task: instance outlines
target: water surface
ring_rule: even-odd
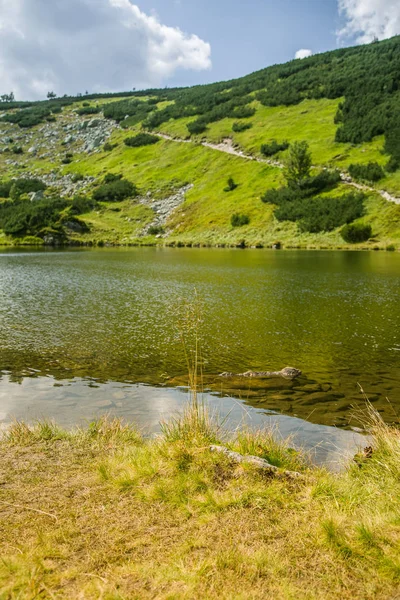
[[[109,385],[142,386],[143,410],[153,412],[159,397],[175,398],[174,389],[187,384],[186,367],[177,325],[177,313],[184,302],[193,298],[195,288],[204,305],[201,330],[205,388],[210,392],[237,399],[243,406],[295,417],[317,424],[346,428],[355,424],[352,407],[365,405],[360,384],[372,403],[388,422],[397,422],[400,406],[400,255],[396,253],[370,252],[261,251],[137,248],[27,252],[5,251],[0,253],[0,371],[3,375],[2,389],[8,400],[0,410],[5,421],[14,413],[22,416],[35,413],[32,398],[28,408],[18,391],[29,380],[38,407],[44,394],[51,394],[53,409],[65,403],[65,390],[72,399],[78,381],[88,392],[107,393]],[[304,372],[297,381],[222,379],[217,376],[223,371],[278,370],[285,366],[295,366]],[[89,404],[80,390],[75,407],[69,411],[71,424],[80,414],[90,418]],[[140,399],[133,392],[123,411],[127,417],[134,415]]]

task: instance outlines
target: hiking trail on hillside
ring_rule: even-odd
[[[177,143],[196,144],[218,151],[245,159],[282,169],[284,165],[278,161],[253,156],[248,154],[234,146],[233,142],[231,138],[225,138],[219,143],[214,143],[205,141],[195,142],[190,139],[185,139],[174,137],[164,133],[153,132],[158,136],[166,140]],[[400,205],[400,198],[392,195],[388,192],[384,190],[379,190],[367,185],[358,183],[352,180],[348,173],[340,172],[341,181],[345,184],[349,185],[361,191],[378,193],[384,200]]]

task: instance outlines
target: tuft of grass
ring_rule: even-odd
[[[37,421],[32,427],[22,422],[16,421],[12,423],[6,434],[6,438],[9,443],[17,445],[30,445],[31,443],[46,442],[60,440],[68,438],[68,433],[57,426],[57,424],[51,421]]]

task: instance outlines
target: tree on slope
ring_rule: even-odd
[[[295,142],[291,144],[285,170],[285,176],[290,187],[297,187],[302,181],[310,176],[310,171],[312,163],[312,159],[308,144],[305,140],[301,142]]]

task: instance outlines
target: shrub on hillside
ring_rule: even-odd
[[[261,145],[261,149],[260,150],[263,155],[267,157],[273,156],[279,152],[283,151],[288,149],[290,144],[286,141],[280,143],[273,139],[270,143]]]
[[[248,106],[239,106],[234,108],[231,115],[229,115],[233,118],[239,118],[237,119],[248,118],[254,116],[256,109],[252,107]]]
[[[120,180],[123,178],[122,174],[107,173],[104,178],[103,181],[103,183],[107,184],[115,182]]]
[[[14,182],[11,179],[10,181],[4,182],[0,182],[0,198],[9,198],[11,188]]]
[[[73,174],[71,179],[72,183],[76,183],[84,180],[84,175],[80,173],[77,173]]]
[[[9,197],[14,200],[18,200],[23,194],[27,194],[33,192],[44,191],[47,187],[45,183],[38,179],[34,178],[30,179],[26,179],[22,178],[22,179],[13,180],[12,183],[9,194]]]
[[[138,100],[139,99],[130,99],[110,103],[103,106],[104,118],[112,119],[120,123],[126,120],[132,125],[144,120],[150,112],[154,110],[154,106],[150,103]]]
[[[81,116],[86,115],[90,115],[97,114],[101,112],[101,108],[97,106],[83,106],[83,107],[77,110],[77,114]]]
[[[232,131],[238,133],[242,132],[251,128],[252,128],[252,124],[251,123],[241,122],[234,122],[232,126]]]
[[[23,153],[23,148],[19,146],[14,146],[12,149],[13,154],[18,155],[24,154]]]
[[[70,214],[74,215],[78,215],[88,213],[98,207],[97,202],[93,198],[89,198],[85,196],[78,195],[72,199],[71,204]]]
[[[372,235],[372,230],[370,225],[365,225],[352,223],[344,226],[341,231],[341,235],[344,240],[348,243],[359,243],[367,241]]]
[[[105,152],[109,152],[111,151],[119,145],[116,143],[114,143],[106,142],[103,147],[103,149]]]
[[[400,168],[400,159],[394,158],[396,157],[391,157],[387,163],[385,167],[386,171],[390,173],[392,173],[396,171]]]
[[[232,177],[229,177],[227,182],[227,186],[224,189],[225,192],[230,192],[235,190],[238,186],[238,183],[237,185]]]
[[[131,197],[136,197],[138,193],[136,186],[132,183],[123,179],[118,179],[111,182],[100,185],[93,193],[93,200],[100,202],[115,202],[124,200]]]
[[[31,202],[20,200],[0,204],[0,227],[7,235],[40,235],[42,229],[47,227],[56,228],[60,227],[59,221],[61,212],[67,205],[67,201],[59,198],[55,199],[45,198],[39,201]]]
[[[164,234],[165,232],[165,231],[162,226],[151,226],[148,230],[148,234],[151,235],[155,235]]]
[[[349,172],[351,177],[356,180],[364,180],[372,182],[376,182],[386,176],[383,169],[378,163],[374,162],[370,162],[367,164],[351,164],[349,167]]]
[[[362,216],[364,211],[364,195],[357,193],[352,193],[336,198],[323,197],[313,198],[299,198],[294,201],[284,202],[279,205],[275,212],[275,217],[280,221],[291,221],[298,222],[300,229],[305,232],[316,233],[330,231],[342,225],[349,223]]]
[[[288,186],[276,189],[272,189],[267,191],[262,198],[262,202],[279,205],[288,202],[310,197],[332,189],[340,182],[340,173],[337,171],[322,170],[319,174],[303,179],[296,187]]]
[[[391,161],[388,162],[392,169],[391,171],[396,170],[400,167],[400,116],[398,113],[397,118],[393,118],[391,123],[387,130],[385,140],[384,150],[386,153],[391,155]],[[395,164],[397,166],[394,168]]]
[[[250,219],[248,215],[236,213],[231,216],[231,223],[232,227],[240,227],[246,225],[250,223]]]
[[[205,132],[207,128],[207,123],[199,119],[198,120],[187,123],[187,128],[190,134],[193,135],[200,134]]]
[[[306,178],[300,181],[296,186],[290,185],[277,189],[268,190],[262,198],[263,202],[276,205],[275,216],[279,221],[288,221],[297,222],[301,230],[316,233],[324,231],[330,231],[342,225],[349,223],[362,216],[364,209],[364,195],[359,193],[352,193],[339,197],[315,197],[319,194],[335,187],[340,180],[340,174],[336,171],[325,170],[315,176]]]
[[[123,143],[129,147],[138,147],[156,144],[160,139],[158,136],[146,133],[140,133],[133,137],[126,138]]]

